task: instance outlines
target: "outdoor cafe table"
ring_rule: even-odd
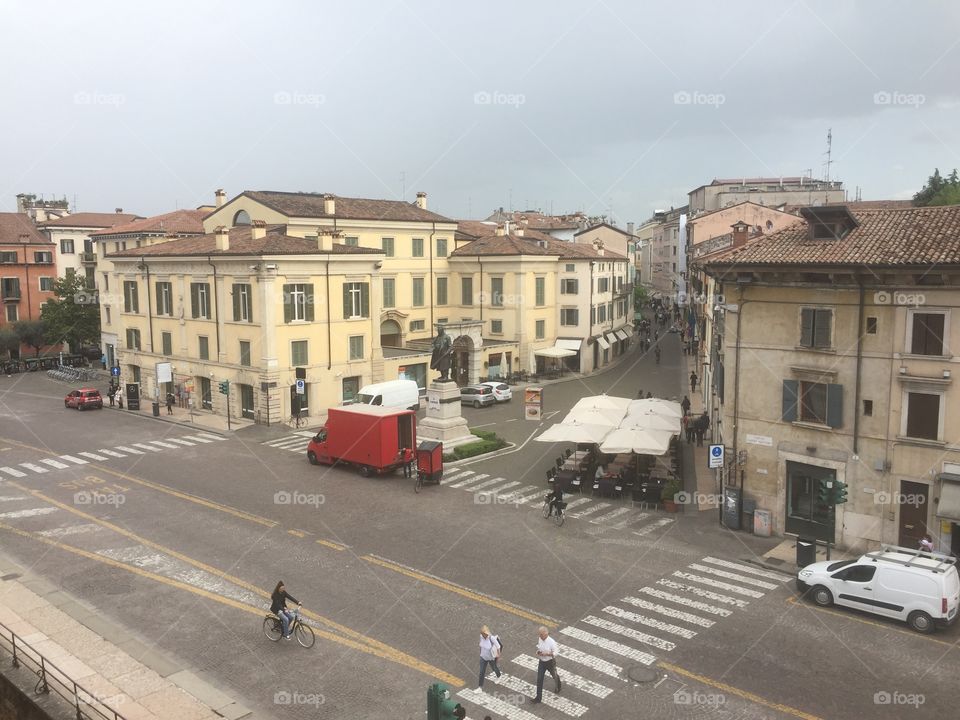
[[[588,464],[588,461],[585,455],[581,458],[577,458],[571,454],[571,457],[565,460],[562,465],[562,470],[580,470],[586,468]]]
[[[574,470],[561,469],[557,474],[554,482],[559,485],[564,492],[570,492],[574,489],[572,484],[576,479],[579,473]]]

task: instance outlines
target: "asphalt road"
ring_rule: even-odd
[[[919,636],[902,625],[845,611],[817,609],[795,597],[790,579],[746,562],[773,542],[719,529],[714,513],[665,514],[616,499],[583,498],[560,529],[540,516],[543,474],[560,448],[530,440],[543,426],[523,420],[520,401],[464,412],[472,427],[491,427],[516,445],[497,457],[448,468],[444,486],[427,486],[419,495],[402,475],[365,479],[346,469],[310,467],[293,430],[265,439],[260,430],[223,437],[114,410],[75,412],[61,406],[66,387],[38,375],[0,378],[0,538],[5,552],[199,672],[263,718],[423,718],[426,686],[436,678],[449,683],[473,718],[648,717],[786,718],[951,717],[949,685],[959,670],[956,627],[932,636]],[[546,387],[546,412],[563,414],[579,397],[604,392],[633,397],[640,387],[666,397],[681,396],[684,371],[675,336],[666,336],[662,366],[636,354],[607,374]],[[279,578],[304,605],[319,637],[313,649],[267,641],[259,630],[271,590]],[[545,623],[563,648],[559,665],[566,683],[561,695],[532,706],[536,627]],[[478,629],[489,624],[505,643],[504,677],[476,695]]]

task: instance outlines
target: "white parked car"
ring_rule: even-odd
[[[498,381],[487,381],[479,384],[488,386],[493,389],[494,396],[497,402],[506,402],[512,400],[512,391],[509,385]]]
[[[904,621],[914,630],[924,633],[932,632],[937,626],[948,626],[956,620],[960,598],[960,582],[954,558],[907,548],[883,545],[882,550],[868,553],[855,560],[817,562],[800,569],[797,576],[797,589],[808,594],[817,605],[826,607],[834,604]]]

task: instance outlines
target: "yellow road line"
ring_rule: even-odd
[[[108,565],[172,587],[186,591],[251,614],[262,616],[266,614],[263,608],[254,607],[232,599],[217,595],[209,591],[109,558],[46,538],[24,530],[0,522],[0,528],[24,537],[29,538],[88,559]],[[342,637],[315,627],[314,632],[320,637],[335,643],[397,663],[426,674],[448,684],[459,686],[465,685],[465,681],[415,658]]]
[[[820,607],[812,604],[801,603],[798,598],[791,596],[786,599],[786,604],[793,604],[814,611],[822,612],[841,617],[864,624],[873,626],[912,637],[917,639],[940,644],[950,647],[956,646],[957,642],[949,642],[915,632],[915,631],[903,629],[881,622],[859,617],[852,612],[846,612],[829,608]]]
[[[484,604],[489,605],[505,612],[518,616],[549,628],[556,628],[558,624],[554,620],[537,615],[484,595],[415,571],[377,557],[367,555],[361,557],[361,559],[420,581]]]
[[[682,676],[720,690],[724,692],[777,711],[786,714],[805,720],[823,720],[819,717],[789,706],[769,701],[755,694],[692,672],[670,663],[658,662],[660,667]]]
[[[316,544],[320,544],[331,548],[335,550],[341,551],[345,550],[348,546],[342,544],[331,541],[320,539],[315,541]]]
[[[303,531],[292,529],[288,530],[287,529],[287,533],[298,538],[302,538],[306,537],[306,533]]]
[[[42,493],[9,480],[10,485],[68,512],[125,536],[143,545],[150,547],[230,582],[262,597],[270,598],[269,592],[230,574],[165,546],[142,537],[131,531],[62,503]],[[392,653],[398,663],[414,667],[421,665],[431,668],[431,672],[436,669],[411,656],[388,645],[341,624],[312,612],[304,608],[300,611],[303,616],[316,621],[383,652]],[[459,685],[466,684],[457,679]]]

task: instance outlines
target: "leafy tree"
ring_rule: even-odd
[[[35,349],[35,356],[39,356],[41,348],[48,344],[47,328],[43,320],[25,320],[14,323],[13,328],[18,337],[20,342]]]
[[[638,311],[648,302],[648,296],[647,289],[637,283],[634,288],[634,302],[635,310]]]
[[[914,195],[914,202],[919,206],[944,205],[960,203],[958,199],[960,191],[960,180],[956,168],[944,179],[937,168],[934,172],[928,179],[924,187]]]
[[[100,333],[100,315],[98,303],[92,302],[96,291],[88,290],[84,276],[73,273],[55,281],[53,290],[55,297],[44,304],[41,310],[41,317],[46,324],[49,339],[54,342],[67,342],[72,352],[78,352],[83,344],[98,344]]]
[[[5,354],[9,359],[13,353],[19,351],[20,345],[20,338],[16,332],[10,328],[0,328],[0,354]]]

